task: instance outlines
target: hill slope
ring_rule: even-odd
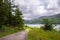
[[[36,19],[30,20],[25,20],[25,23],[30,24],[39,24],[44,22],[42,20],[45,18],[49,18],[53,20],[54,20],[55,23],[60,24],[60,14],[55,14],[57,15],[49,16],[44,16]]]

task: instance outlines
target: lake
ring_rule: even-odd
[[[40,28],[40,27],[45,25],[42,24],[24,24],[30,27],[36,27]]]
[[[30,27],[32,27],[35,28],[33,27],[40,28],[42,26],[44,26],[44,24],[24,24]],[[55,28],[53,29],[60,30],[60,24],[55,24],[57,25],[53,27]]]

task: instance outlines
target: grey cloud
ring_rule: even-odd
[[[58,0],[58,5],[60,8],[60,0]]]
[[[50,15],[53,15],[60,12],[60,0],[18,0],[17,2],[19,3],[15,3],[18,4],[21,10],[22,10],[23,14],[26,14],[26,15],[29,14],[29,16],[25,16],[25,18],[32,19],[33,18],[41,17],[43,15],[43,16],[47,16],[47,15],[50,16]],[[39,7],[43,6],[44,9],[43,10],[42,9],[38,9]],[[48,12],[42,13],[44,11],[46,10]],[[42,12],[38,12],[39,10],[42,10]],[[53,5],[51,5],[51,1]],[[40,13],[41,15],[39,15]],[[54,4],[55,1],[55,4]],[[35,10],[38,10],[38,11]],[[56,1],[58,1],[56,2]],[[48,6],[50,6],[48,7]],[[53,5],[54,5],[54,6]],[[49,14],[49,15],[48,15]]]

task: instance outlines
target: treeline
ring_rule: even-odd
[[[0,31],[2,29],[3,25],[9,27],[14,27],[23,28],[24,25],[22,17],[22,12],[20,11],[18,6],[12,3],[15,1],[7,0],[0,0]],[[15,8],[15,9],[14,10],[14,8]]]

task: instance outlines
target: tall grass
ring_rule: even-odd
[[[36,28],[34,28],[31,30],[30,31],[28,34],[28,40],[60,40],[60,34],[55,31],[51,30],[53,31],[45,31],[42,29]]]

